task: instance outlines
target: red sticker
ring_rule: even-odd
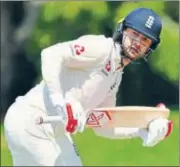
[[[110,114],[109,116],[108,112],[104,111],[96,111],[92,112],[89,116],[87,121],[87,125],[95,127],[100,127],[104,125],[110,121],[111,119]]]
[[[83,46],[82,46],[75,44],[74,47],[76,55],[78,55],[78,56],[85,51],[85,47]]]
[[[108,73],[111,69],[111,62],[109,60],[105,67],[105,68]]]

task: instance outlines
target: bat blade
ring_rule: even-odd
[[[92,128],[99,127],[132,127],[147,128],[149,123],[153,120],[157,118],[165,118],[167,119],[169,117],[170,111],[168,108],[156,107],[136,106],[122,106],[120,107],[112,107],[98,108],[91,111],[88,118],[87,122],[87,126]]]

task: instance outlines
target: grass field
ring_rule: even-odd
[[[87,129],[83,134],[79,134],[74,137],[76,143],[84,165],[99,165],[108,166],[112,165],[117,166],[179,166],[179,154],[178,150],[179,146],[178,144],[179,138],[179,119],[178,112],[172,112],[170,118],[174,124],[174,129],[172,134],[165,140],[152,148],[148,148],[142,147],[140,139],[118,140],[111,140],[95,136],[93,130]],[[3,133],[3,127],[1,127],[1,166],[8,166],[12,165],[11,157],[7,147]]]

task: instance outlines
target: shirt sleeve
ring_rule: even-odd
[[[122,74],[119,74],[117,79],[111,87],[108,95],[104,100],[98,107],[114,107],[116,106],[117,94],[119,89],[120,83],[121,85],[122,76],[123,72],[120,73]]]
[[[128,139],[132,138],[139,137],[139,128],[129,128],[119,127],[116,127],[112,128],[94,128],[94,131],[96,135],[102,137],[112,139]]]
[[[116,94],[111,94],[109,95],[108,95],[105,99],[98,107],[98,108],[103,107],[115,107],[116,105]]]
[[[62,88],[60,79],[60,75],[62,75],[63,69],[66,68],[71,68],[80,70],[84,70],[85,69],[93,66],[104,61],[109,52],[109,48],[107,44],[106,39],[104,36],[100,36],[86,35],[88,36],[83,36],[75,40],[69,42],[59,43],[44,49],[41,53],[41,67],[43,80],[44,80],[48,88],[49,93],[52,100],[53,104],[59,103],[60,99],[62,99]]]
[[[71,42],[70,47],[72,54],[67,57],[66,65],[67,67],[85,69],[93,66],[104,61],[107,57],[111,46],[109,46],[109,44],[104,36],[101,35],[97,36],[91,35],[87,35],[79,38],[78,39]]]

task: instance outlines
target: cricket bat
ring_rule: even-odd
[[[123,106],[111,107],[97,108],[92,110],[88,113],[87,118],[86,126],[90,128],[103,127],[111,128],[112,127],[133,127],[144,128],[148,128],[149,123],[155,119],[160,118],[168,118],[170,114],[170,109],[166,108],[164,104],[160,104],[160,105],[155,107],[141,106]],[[51,123],[61,121],[64,119],[60,116],[48,116],[46,117],[39,117],[36,121],[37,124],[47,123]]]
[[[157,118],[165,118],[167,119],[169,117],[170,111],[168,108],[152,107],[142,106],[124,106],[120,107],[112,107],[102,108],[98,108],[92,111],[89,115],[87,121],[87,126],[90,127],[130,127],[147,128],[150,122]]]

